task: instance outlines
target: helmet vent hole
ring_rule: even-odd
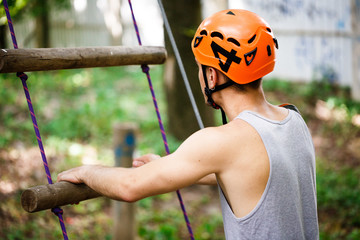
[[[200,35],[203,35],[207,36],[207,31],[206,30],[202,30],[200,33]]]
[[[267,31],[271,33],[272,32],[270,28],[266,28]]]
[[[223,40],[224,38],[222,34],[218,32],[212,32],[211,35],[211,37],[214,37],[212,38],[217,37]]]
[[[248,40],[249,45],[250,44],[255,40],[256,36],[256,34]]]
[[[230,11],[225,14],[232,15],[236,15],[231,11]]]
[[[278,50],[278,42],[276,38],[273,38],[274,44],[275,42],[275,46]]]
[[[271,56],[272,52],[271,53],[271,48],[268,44],[267,46],[267,52],[268,56]]]
[[[240,44],[236,39],[232,38],[228,38],[227,41],[232,43],[240,47]]]

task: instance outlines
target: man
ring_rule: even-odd
[[[114,199],[131,202],[150,196],[176,190],[195,183],[218,184],[223,214],[225,234],[227,239],[318,239],[318,227],[317,216],[314,149],[309,131],[299,113],[288,109],[271,105],[266,101],[261,84],[261,78],[273,70],[275,62],[275,50],[277,42],[269,25],[261,18],[252,12],[234,9],[219,12],[204,20],[198,29],[192,42],[192,47],[199,70],[199,80],[206,102],[215,108],[220,108],[225,122],[225,113],[230,122],[222,126],[206,128],[191,135],[174,153],[161,158],[154,155],[147,155],[134,160],[133,165],[138,168],[129,169],[98,166],[83,166],[59,174],[58,181],[69,181],[75,183],[85,183],[99,193]]]

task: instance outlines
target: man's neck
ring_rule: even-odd
[[[240,92],[236,90],[232,89],[225,89],[221,92],[219,104],[225,112],[227,116],[229,121],[233,120],[237,115],[243,111],[248,110],[256,112],[260,114],[265,114],[272,106],[266,101],[262,87],[256,90],[250,89],[245,92]]]

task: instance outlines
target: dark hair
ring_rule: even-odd
[[[262,81],[262,78],[261,78],[259,79],[258,79],[249,83],[245,84],[239,84],[235,82],[234,83],[231,87],[232,87],[242,92],[246,92],[248,88],[249,89],[250,89],[254,90],[259,89],[260,86]],[[229,81],[233,81],[232,80],[228,78]]]

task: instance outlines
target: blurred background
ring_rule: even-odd
[[[317,182],[319,222],[321,239],[360,239],[360,0],[184,0],[180,1],[164,1],[164,7],[183,61],[200,113],[206,126],[220,125],[220,114],[205,105],[197,79],[197,69],[190,47],[190,42],[201,20],[217,11],[229,8],[240,8],[256,12],[270,24],[279,43],[275,71],[265,78],[264,87],[268,100],[275,105],[290,101],[299,108],[311,131],[317,155]],[[114,165],[113,125],[117,123],[134,123],[138,125],[135,155],[150,153],[164,155],[165,153],[147,81],[139,66],[122,66],[116,67],[50,71],[28,73],[29,77],[28,83],[53,178],[63,170],[83,164],[95,164]],[[30,214],[21,209],[20,193],[26,188],[47,183],[20,80],[13,74],[0,74],[0,239],[61,239],[62,235],[56,217],[49,211]],[[128,2],[124,0],[9,0],[9,4],[19,48],[39,48],[138,45]],[[166,46],[169,56],[164,65],[150,65],[155,92],[158,99],[171,150],[175,150],[184,139],[199,129],[164,27],[160,9],[156,0],[132,0],[133,7],[143,44],[149,46]],[[145,199],[136,203],[136,239],[188,239],[186,226],[175,195],[170,193]],[[78,205],[64,207],[64,216],[70,239],[113,239],[114,216],[113,203],[109,199],[99,198],[83,202]],[[221,213],[216,187],[192,186],[182,190],[183,196],[194,231],[196,239],[224,239]],[[0,9],[0,47],[4,49],[13,48],[2,3]]]

